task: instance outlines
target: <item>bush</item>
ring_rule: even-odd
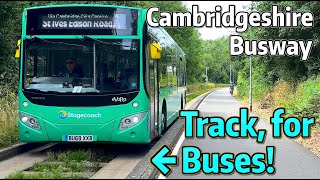
[[[279,83],[278,81],[273,89],[272,88],[271,96],[273,100],[273,105],[277,107],[283,107],[285,103],[288,99],[291,93],[292,95],[293,91],[293,90],[289,83],[284,81],[279,81]]]
[[[0,148],[8,146],[19,141],[18,137],[17,116],[18,114],[17,109],[18,108],[17,101],[17,96],[13,93],[5,89],[0,89]]]
[[[268,107],[272,106],[276,108],[283,107],[286,109],[285,115],[286,117],[293,116],[301,119],[301,117],[314,117],[316,120],[320,118],[320,75],[311,77],[307,80],[303,82],[298,83],[297,85],[281,80],[275,83],[273,87],[265,82],[266,81],[259,77],[263,77],[257,75],[263,72],[262,68],[259,68],[261,72],[253,74],[253,99],[260,102],[261,107]],[[247,74],[240,72],[238,78],[237,92],[237,96],[242,100],[248,98],[249,93],[249,80],[245,78]]]
[[[287,111],[286,110],[286,115],[289,116],[296,116],[300,118],[303,117],[309,117],[311,116],[316,118],[314,119],[318,119],[320,116],[320,107],[319,103],[320,99],[320,76],[316,76],[318,77],[313,77],[308,79],[307,81],[299,83],[295,92],[290,94],[289,98],[287,100],[284,104],[285,107]]]
[[[272,87],[269,83],[268,79],[264,77],[267,71],[265,66],[261,64],[261,66],[254,67],[256,68],[252,71],[252,96],[253,100],[261,100],[267,93],[271,91]],[[249,97],[250,83],[250,79],[249,72],[243,70],[238,73],[238,78],[236,86],[237,86],[237,97],[241,99],[246,99]]]

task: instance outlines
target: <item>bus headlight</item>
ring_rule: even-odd
[[[38,120],[36,118],[29,115],[24,114],[19,112],[19,116],[22,122],[26,125],[34,129],[39,130],[40,130],[40,126]]]
[[[120,127],[119,128],[120,130],[124,130],[129,128],[135,125],[141,121],[145,116],[147,112],[141,112],[143,113],[136,114],[123,118],[122,119],[120,123]]]

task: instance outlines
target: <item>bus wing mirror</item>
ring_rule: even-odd
[[[161,49],[160,44],[156,43],[151,43],[149,49],[150,49],[150,53],[151,59],[160,59],[161,57]]]
[[[16,51],[15,56],[15,58],[20,58],[20,48],[21,40],[19,39],[17,43]]]

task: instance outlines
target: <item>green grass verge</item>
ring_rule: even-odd
[[[60,151],[55,153],[51,151],[47,152],[47,159],[45,160],[49,161],[54,162],[52,161],[65,162],[91,162],[95,163],[104,162],[108,162],[110,159],[112,155],[102,151],[96,150],[92,151],[90,150],[76,149],[78,150],[74,150]]]
[[[31,168],[32,171],[37,172],[51,172],[59,169],[62,172],[82,172],[86,171],[86,170],[83,163],[81,162],[68,162],[61,164],[56,162],[52,162],[52,163],[45,164],[37,163]]]
[[[74,150],[76,151],[71,151],[61,152],[55,156],[55,160],[62,162],[78,162],[89,161],[93,159],[91,153],[91,152],[83,150]]]
[[[191,101],[193,99],[199,96],[200,95],[205,93],[211,91],[221,88],[222,87],[215,87],[215,88],[203,90],[202,91],[198,91],[194,93],[187,95],[187,103]]]
[[[187,103],[191,101],[193,99],[200,95],[209,91],[218,89],[223,87],[227,87],[230,85],[226,84],[222,84],[206,83],[201,83],[197,84],[188,84],[187,87],[187,94],[190,93],[192,94],[187,95]]]
[[[7,147],[15,143],[19,142],[18,133],[17,121],[18,111],[17,112],[18,105],[18,101],[16,95],[15,95],[0,88],[0,148]]]
[[[83,176],[73,174],[71,175],[64,176],[60,173],[62,172],[55,171],[57,172],[51,172],[32,174],[26,174],[21,171],[17,171],[17,172],[11,174],[5,179],[88,179],[85,177],[81,177]]]
[[[50,151],[47,154],[46,160],[42,163],[36,163],[27,171],[36,172],[32,174],[25,173],[22,171],[17,171],[9,175],[6,179],[47,179],[45,178],[52,179],[85,179],[86,177],[79,176],[72,173],[78,172],[88,172],[97,171],[99,168],[99,163],[100,159],[96,157],[94,153],[84,150],[67,150],[69,151],[59,152],[55,153]],[[85,162],[92,162],[94,166],[89,168],[85,166]],[[70,175],[64,175],[61,173],[70,173]]]
[[[192,93],[200,91],[207,90],[219,87],[227,87],[230,85],[226,84],[222,84],[206,83],[199,83],[197,84],[188,84],[187,87],[187,93]]]

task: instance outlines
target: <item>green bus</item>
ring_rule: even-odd
[[[22,15],[22,34],[17,46],[16,57],[20,62],[20,76],[18,93],[19,99],[19,114],[18,118],[19,136],[21,142],[111,142],[134,143],[150,143],[153,139],[161,137],[165,131],[178,117],[179,110],[184,108],[186,101],[186,55],[169,34],[162,28],[150,27],[146,20],[147,10],[132,7],[90,4],[68,4],[66,5],[55,5],[26,8]]]

